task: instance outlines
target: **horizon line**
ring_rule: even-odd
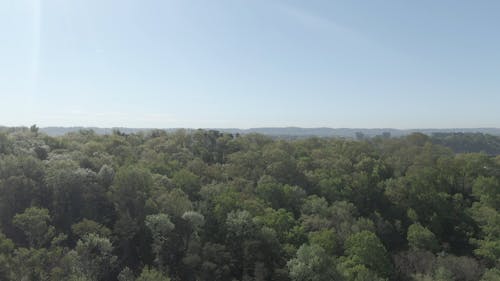
[[[344,130],[399,130],[403,131],[408,130],[469,130],[500,129],[500,127],[428,127],[415,127],[409,128],[387,127],[339,127],[317,126],[310,127],[294,126],[278,126],[234,127],[138,127],[116,126],[89,126],[83,125],[61,126],[56,125],[40,126],[36,124],[26,125],[18,125],[12,126],[0,124],[0,127],[7,128],[28,128],[34,125],[41,129],[48,128],[64,128],[68,129],[72,128],[107,129],[126,129],[149,130],[176,130],[181,129],[192,130],[196,130],[200,129],[205,130],[241,130],[264,129],[321,129]]]

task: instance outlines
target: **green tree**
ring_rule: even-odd
[[[88,234],[93,233],[99,235],[99,236],[109,238],[111,235],[111,230],[104,226],[94,221],[86,219],[84,219],[78,223],[73,224],[71,227],[73,234],[81,238]]]
[[[340,253],[339,252],[339,247],[336,234],[335,234],[334,230],[330,229],[325,229],[323,230],[309,233],[309,242],[312,244],[318,245],[322,247],[328,255],[332,255]]]
[[[118,281],[135,281],[136,279],[133,272],[132,271],[129,267],[126,267],[122,270],[121,270],[117,277]]]
[[[198,192],[201,187],[201,183],[199,177],[193,173],[185,169],[182,169],[174,174],[172,178],[172,184],[176,187],[180,189],[190,196],[190,198],[196,198]]]
[[[154,255],[156,256],[155,261],[160,268],[162,268],[166,265],[162,254],[163,249],[167,243],[169,238],[169,235],[176,226],[171,222],[170,217],[166,214],[156,214],[154,215],[147,215],[145,223],[146,227],[150,230],[153,238],[153,243],[152,247]]]
[[[262,216],[256,217],[256,222],[261,223],[261,224],[271,228],[275,231],[280,241],[284,242],[286,241],[290,231],[296,224],[295,220],[292,213],[284,209],[275,210],[270,208],[267,208]]]
[[[357,263],[353,259],[347,258],[341,258],[339,263],[337,267],[338,270],[346,281],[386,281],[387,279],[382,278],[374,271],[369,269],[364,265]]]
[[[357,264],[363,265],[377,273],[382,277],[389,277],[392,272],[392,266],[387,252],[384,246],[379,239],[373,232],[367,231],[361,231],[361,232],[354,234],[346,240],[345,250],[348,257],[350,259]]]
[[[438,267],[432,274],[424,274],[420,273],[414,275],[414,280],[417,281],[447,281],[458,280],[453,278],[453,276],[449,271],[442,267]]]
[[[130,166],[130,167],[121,168],[117,173],[114,179],[114,183],[111,189],[111,198],[114,203],[119,214],[128,214],[132,219],[143,220],[145,216],[145,210],[144,210],[146,201],[150,194],[153,183],[152,175],[147,171],[139,167]]]
[[[22,230],[26,237],[28,241],[30,247],[34,247],[39,248],[43,246],[47,243],[54,237],[55,233],[55,228],[50,225],[51,218],[47,209],[40,208],[34,207],[26,209],[22,214],[16,214],[13,219],[13,224],[17,227]]]
[[[100,169],[97,175],[97,178],[101,185],[102,185],[105,187],[109,187],[113,183],[114,175],[115,177],[115,172],[113,168],[108,165],[104,164]]]
[[[218,281],[231,280],[231,268],[230,268],[232,264],[231,255],[224,245],[208,242],[203,246],[202,255],[201,276],[201,280],[211,280]]]
[[[141,273],[136,280],[137,281],[170,281],[170,278],[169,278],[162,273],[162,272],[157,270],[153,268],[145,267],[142,271]]]
[[[197,239],[200,231],[205,223],[205,219],[203,215],[197,212],[193,211],[188,211],[183,214],[182,219],[188,223],[188,230],[186,234],[185,235],[185,243],[186,247],[184,248],[188,249],[191,241]]]
[[[14,176],[10,176],[3,180],[0,179],[0,222],[3,226],[5,231],[8,231],[12,225],[12,219],[15,214],[22,212],[40,199],[39,194],[41,190],[40,185],[35,181],[23,175],[18,175]],[[0,160],[0,165],[4,164]]]
[[[117,257],[113,255],[113,247],[108,238],[104,238],[94,233],[86,234],[81,240],[78,241],[74,251],[75,251],[76,261],[74,265],[74,271],[83,275],[91,280],[109,280],[112,271],[116,265]]]
[[[175,188],[168,192],[163,192],[157,196],[152,199],[154,205],[156,210],[160,212],[165,213],[173,217],[181,217],[184,213],[193,209],[193,204],[188,197],[186,193],[179,189]]]
[[[500,269],[496,268],[492,268],[488,270],[487,270],[482,277],[481,281],[499,281],[500,279]]]
[[[1,232],[0,233],[0,280],[9,280],[10,272],[11,272],[12,260],[12,256],[14,249],[14,243],[9,239]]]
[[[434,234],[430,230],[419,224],[416,223],[409,226],[407,234],[407,238],[410,248],[414,249],[427,250],[434,252],[439,251],[439,245],[437,240]]]
[[[114,204],[117,215],[117,219],[114,221],[113,232],[117,235],[119,248],[125,260],[125,264],[130,265],[134,265],[139,263],[141,249],[148,248],[148,243],[145,238],[144,223],[146,215],[146,203],[150,195],[153,184],[153,180],[150,172],[142,168],[133,166],[119,168],[109,192],[109,198]]]
[[[488,177],[480,176],[475,180],[472,188],[473,194],[477,198],[484,204],[493,208],[500,211],[500,183],[497,178],[492,177]]]
[[[323,281],[340,280],[333,268],[333,262],[324,250],[324,249],[317,245],[302,245],[297,252],[296,258],[291,259],[287,264],[289,271],[290,278],[294,281]]]

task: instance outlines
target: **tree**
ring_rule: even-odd
[[[276,233],[280,241],[284,242],[286,241],[290,231],[296,224],[295,220],[292,213],[284,209],[280,209],[276,210],[269,208],[267,208],[265,214],[262,215],[255,218],[255,221],[273,229]]]
[[[415,274],[414,276],[414,280],[417,281],[451,281],[455,280],[450,272],[445,269],[441,267],[439,267],[434,273],[430,274]]]
[[[196,198],[198,192],[201,187],[201,185],[199,177],[193,173],[185,169],[182,169],[174,174],[172,178],[172,184],[176,187],[180,189],[190,196],[190,198]]]
[[[392,266],[389,259],[388,254],[384,246],[379,239],[373,232],[367,231],[361,231],[361,232],[354,234],[345,241],[345,250],[349,259],[350,259],[357,264],[363,265],[377,273],[382,277],[389,277],[392,272]]]
[[[198,234],[201,229],[205,223],[205,219],[203,215],[197,212],[193,211],[188,211],[183,214],[182,219],[186,221],[188,223],[189,227],[188,231],[185,236],[185,243],[186,247],[184,248],[188,249],[191,241],[198,238]]]
[[[386,281],[388,280],[381,277],[374,271],[369,269],[364,265],[356,263],[353,259],[347,258],[342,257],[337,267],[338,270],[346,281]]]
[[[232,239],[236,239],[241,242],[242,240],[247,239],[253,237],[256,232],[256,227],[253,221],[251,214],[247,211],[236,211],[230,212],[227,216],[226,224],[228,232],[228,238]]]
[[[125,264],[130,265],[135,265],[139,263],[139,253],[143,248],[147,248],[148,243],[145,239],[144,222],[146,215],[146,203],[150,195],[153,184],[153,180],[150,172],[140,167],[132,166],[119,168],[109,192],[110,199],[114,204],[118,219],[114,221],[113,231],[119,238],[118,243],[122,254],[126,260]]]
[[[170,217],[166,214],[157,214],[155,215],[147,215],[145,223],[146,227],[150,230],[153,238],[153,243],[152,248],[155,255],[156,256],[155,261],[160,268],[164,268],[164,260],[162,256],[162,251],[168,241],[169,235],[176,226],[170,221]]]
[[[14,251],[12,259],[11,275],[10,276],[11,280],[50,280],[50,264],[55,261],[50,258],[49,251],[45,248],[19,248]]]
[[[396,253],[393,258],[394,262],[395,274],[395,280],[412,280],[414,275],[419,274],[429,274],[433,269],[436,263],[436,257],[432,252],[419,250],[410,250]]]
[[[113,255],[113,247],[108,238],[104,238],[94,233],[86,234],[81,240],[78,241],[74,251],[75,251],[76,261],[74,265],[74,271],[83,275],[91,280],[109,280],[111,272],[116,265],[117,257]]]
[[[491,264],[497,263],[500,258],[500,213],[499,209],[496,209],[489,204],[491,197],[485,194],[480,197],[486,200],[486,203],[482,200],[479,202],[474,202],[469,211],[474,219],[480,227],[481,231],[480,235],[471,239],[471,242],[477,247],[474,252],[475,254],[484,258]]]
[[[12,144],[8,137],[8,135],[2,132],[0,132],[0,154],[6,154],[11,151]]]
[[[0,233],[0,280],[8,280],[10,274],[12,263],[12,256],[14,248],[14,243],[9,239],[1,232]]]
[[[138,278],[137,277],[136,281],[170,281],[170,278],[169,278],[162,273],[162,272],[152,268],[146,267],[142,270],[142,271]]]
[[[337,274],[333,269],[333,262],[324,250],[324,249],[317,245],[308,245],[304,244],[298,249],[296,258],[291,259],[287,264],[289,271],[290,278],[294,281],[323,281],[340,280],[337,275]]]
[[[72,159],[54,159],[50,158],[47,163],[47,172],[45,178],[45,182],[50,192],[51,202],[50,208],[53,209],[54,223],[61,226],[64,231],[69,231],[71,226],[74,222],[82,220],[84,217],[98,221],[106,221],[112,215],[105,191],[98,183],[97,174],[93,171],[89,169],[79,167],[78,163]]]
[[[115,177],[115,172],[113,168],[108,165],[104,164],[100,169],[97,175],[97,179],[99,180],[100,184],[107,188],[108,187],[113,183],[114,175]]]
[[[496,268],[492,268],[492,269],[487,270],[482,277],[481,281],[496,281],[500,280],[500,269]]]
[[[6,233],[10,233],[12,226],[12,219],[15,214],[23,212],[27,208],[39,200],[40,186],[37,182],[23,175],[17,175],[15,176],[11,176],[3,180],[0,180],[0,222],[3,226]],[[4,163],[0,163],[1,166]]]
[[[443,279],[448,278],[451,280],[455,280],[472,281],[479,280],[484,271],[484,269],[478,261],[470,257],[464,256],[457,256],[449,254],[442,254],[442,253],[437,256],[436,261],[434,265],[434,273],[435,277],[442,276]]]
[[[122,270],[121,270],[117,277],[118,281],[135,281],[135,277],[133,272],[132,271],[129,267],[126,267]]]
[[[231,274],[230,267],[232,262],[230,253],[229,253],[224,245],[208,242],[203,246],[202,255],[201,276],[201,280],[207,280],[222,281],[231,279]]]
[[[302,203],[301,212],[302,214],[311,215],[318,214],[323,216],[327,216],[328,212],[328,205],[329,205],[325,198],[317,196],[318,195],[310,195],[305,199],[303,205]]]
[[[36,135],[38,134],[39,129],[36,124],[33,124],[30,128],[30,132]]]
[[[141,132],[134,133],[124,130],[102,135],[87,129],[55,137],[33,132],[28,128],[0,128],[0,280],[136,281],[141,280],[179,280],[250,281],[264,280],[287,281],[308,280],[381,281],[394,280],[457,281],[498,280],[498,262],[500,258],[500,156],[481,153],[454,153],[437,142],[462,151],[479,150],[482,146],[488,154],[496,152],[500,137],[476,135],[472,136],[430,137],[420,134],[397,138],[365,137],[362,141],[332,138],[281,139],[252,134],[235,136],[215,131]]]
[[[489,206],[497,210],[500,210],[500,182],[496,178],[492,177],[488,177],[480,176],[474,182],[472,189],[474,196],[480,200],[482,204]]]
[[[410,248],[414,249],[427,250],[434,252],[440,249],[439,248],[438,242],[434,234],[428,229],[417,223],[411,225],[408,229],[407,238]]]
[[[160,194],[156,197],[152,198],[154,204],[157,211],[170,215],[172,217],[181,217],[184,213],[193,209],[193,205],[189,198],[187,194],[181,190],[176,188],[168,192],[164,192]]]
[[[334,256],[332,255],[337,254],[338,254],[339,250],[338,242],[337,241],[337,237],[335,233],[332,229],[325,229],[323,230],[309,233],[309,242],[312,244],[318,245],[322,247],[328,255]]]
[[[145,214],[144,208],[146,201],[151,191],[153,183],[152,177],[149,171],[138,167],[131,166],[120,169],[117,173],[114,179],[114,183],[111,189],[111,198],[115,204],[117,210],[120,215],[127,214],[132,218],[143,221]]]
[[[102,237],[109,238],[111,234],[111,230],[104,226],[94,221],[86,219],[84,219],[78,223],[72,225],[71,227],[72,233],[81,238],[88,234],[93,233],[98,235]]]
[[[204,225],[205,221],[204,216],[201,214],[197,212],[193,211],[187,211],[189,212],[185,212],[182,216],[183,219],[189,222],[193,229],[194,230],[198,230]]]
[[[227,243],[230,247],[232,255],[235,260],[234,267],[235,267],[234,271],[237,278],[242,278],[246,275],[250,274],[250,270],[254,268],[252,262],[254,259],[255,252],[251,250],[255,244],[254,240],[257,234],[257,227],[252,216],[248,211],[244,210],[245,211],[236,211],[230,212],[227,216],[226,222],[227,234],[226,238]]]
[[[43,246],[53,238],[55,234],[55,228],[50,225],[51,218],[47,209],[40,208],[34,207],[26,209],[23,213],[14,215],[13,224],[17,227],[23,231],[28,241],[30,247],[34,247],[39,248]]]

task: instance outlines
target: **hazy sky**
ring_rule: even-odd
[[[149,127],[234,127],[295,126],[428,128],[445,127],[500,127],[500,1],[431,0],[425,1],[354,1],[199,0],[0,0],[0,125],[62,125]]]

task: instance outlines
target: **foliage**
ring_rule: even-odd
[[[383,277],[389,277],[392,271],[388,254],[384,246],[376,235],[372,232],[367,231],[363,231],[352,235],[352,236],[347,239],[345,247],[348,258],[357,264],[363,265],[377,273]]]
[[[136,280],[137,281],[170,281],[170,279],[159,271],[151,268],[144,268],[141,273]]]
[[[316,245],[302,245],[297,252],[297,257],[291,260],[287,263],[290,273],[291,279],[295,281],[320,281],[335,280],[336,273],[332,271],[333,267],[332,268],[333,263],[331,259],[321,247]]]
[[[439,249],[439,246],[435,236],[430,230],[417,223],[409,226],[407,236],[407,238],[410,248],[415,249],[427,250],[435,252]]]
[[[109,274],[116,265],[117,257],[113,255],[113,247],[109,239],[101,237],[94,233],[86,234],[81,240],[78,241],[74,251],[76,259],[74,266],[74,270],[91,280],[106,280],[109,278]]]
[[[397,138],[387,136],[368,138],[360,136],[359,140],[328,138],[275,139],[256,134],[235,135],[209,130],[155,131],[129,134],[117,130],[107,135],[100,135],[88,129],[57,137],[47,136],[35,127],[20,129],[9,128],[0,132],[0,280],[74,280],[85,281],[184,280],[188,281],[207,280],[223,281],[244,280],[314,281],[329,280],[361,281],[376,280],[432,280],[487,281],[498,280],[500,262],[500,158],[497,154],[500,137],[460,134],[427,136],[419,133]]]
[[[51,219],[49,215],[49,210],[35,207],[27,208],[22,214],[16,214],[13,219],[13,224],[17,227],[23,231],[29,243],[30,247],[41,247],[51,239],[54,235],[55,228],[49,224]]]

